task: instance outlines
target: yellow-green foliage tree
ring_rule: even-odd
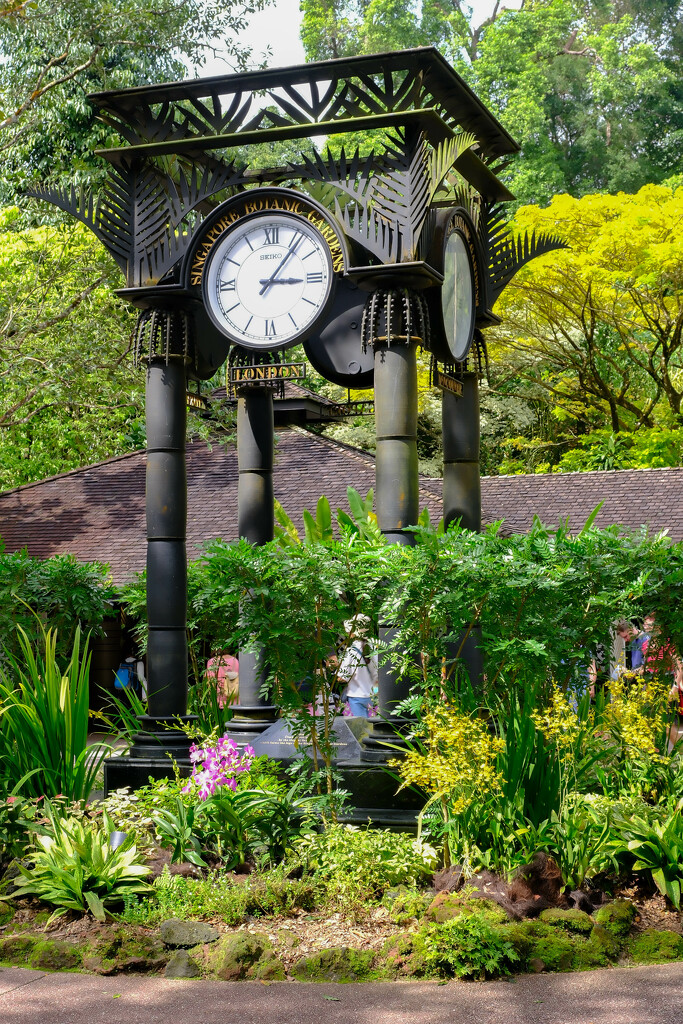
[[[121,284],[116,267],[94,237],[80,225],[13,230],[18,211],[6,210],[0,216],[0,486],[4,489],[116,455],[144,443],[140,422],[144,401],[144,377],[133,370],[129,352],[134,315],[111,291]]]
[[[680,427],[683,407],[683,187],[647,185],[634,195],[589,195],[577,200],[567,195],[556,196],[547,208],[525,206],[516,213],[515,230],[551,230],[565,239],[569,247],[533,261],[518,273],[501,297],[495,309],[503,323],[487,333],[497,379],[515,379],[526,396],[546,397],[556,421],[583,425],[583,429],[606,427],[612,432]]]

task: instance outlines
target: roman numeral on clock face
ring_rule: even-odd
[[[224,280],[220,281],[219,288],[220,292],[229,291],[235,291],[235,279],[226,281]]]
[[[317,284],[322,283],[323,277],[322,272],[313,272],[311,273],[307,273],[306,278],[306,284]]]
[[[274,225],[276,226],[264,227],[265,241],[266,244],[278,244],[279,234],[279,226]]]
[[[276,335],[275,325],[273,320],[265,320],[265,330],[264,337],[275,337]]]

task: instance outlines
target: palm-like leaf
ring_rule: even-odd
[[[430,151],[428,161],[428,173],[430,181],[429,202],[433,201],[443,186],[444,180],[462,154],[476,144],[476,137],[471,133],[464,132],[444,140]]]
[[[415,139],[408,133],[391,137],[382,171],[374,183],[373,206],[374,212],[391,224],[400,239],[400,256],[402,260],[414,258],[417,250],[417,242],[429,208],[430,190],[427,144],[422,133]]]
[[[547,233],[527,233],[514,238],[506,221],[497,218],[497,207],[489,215],[488,221],[489,229],[488,234],[489,278],[492,302],[494,302],[521,267],[533,259],[553,250],[567,247],[566,243],[558,236]]]

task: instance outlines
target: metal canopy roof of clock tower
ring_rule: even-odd
[[[488,163],[518,152],[519,146],[464,81],[433,46],[409,50],[182,81],[92,94],[89,99],[99,108],[101,117],[118,131],[128,145],[98,152],[113,163],[135,156],[150,157],[173,154],[197,158],[202,152],[252,144],[362,130],[416,127],[433,146],[463,129],[476,135],[478,153],[470,149],[456,169],[482,193],[496,199],[511,198]]]

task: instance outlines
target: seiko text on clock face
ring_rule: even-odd
[[[228,230],[217,243],[209,257],[204,278],[204,296],[207,307],[217,325],[237,344],[257,348],[282,348],[307,334],[326,308],[330,295],[333,279],[332,263],[327,244],[318,230],[304,218],[284,213],[263,213],[249,216]]]

